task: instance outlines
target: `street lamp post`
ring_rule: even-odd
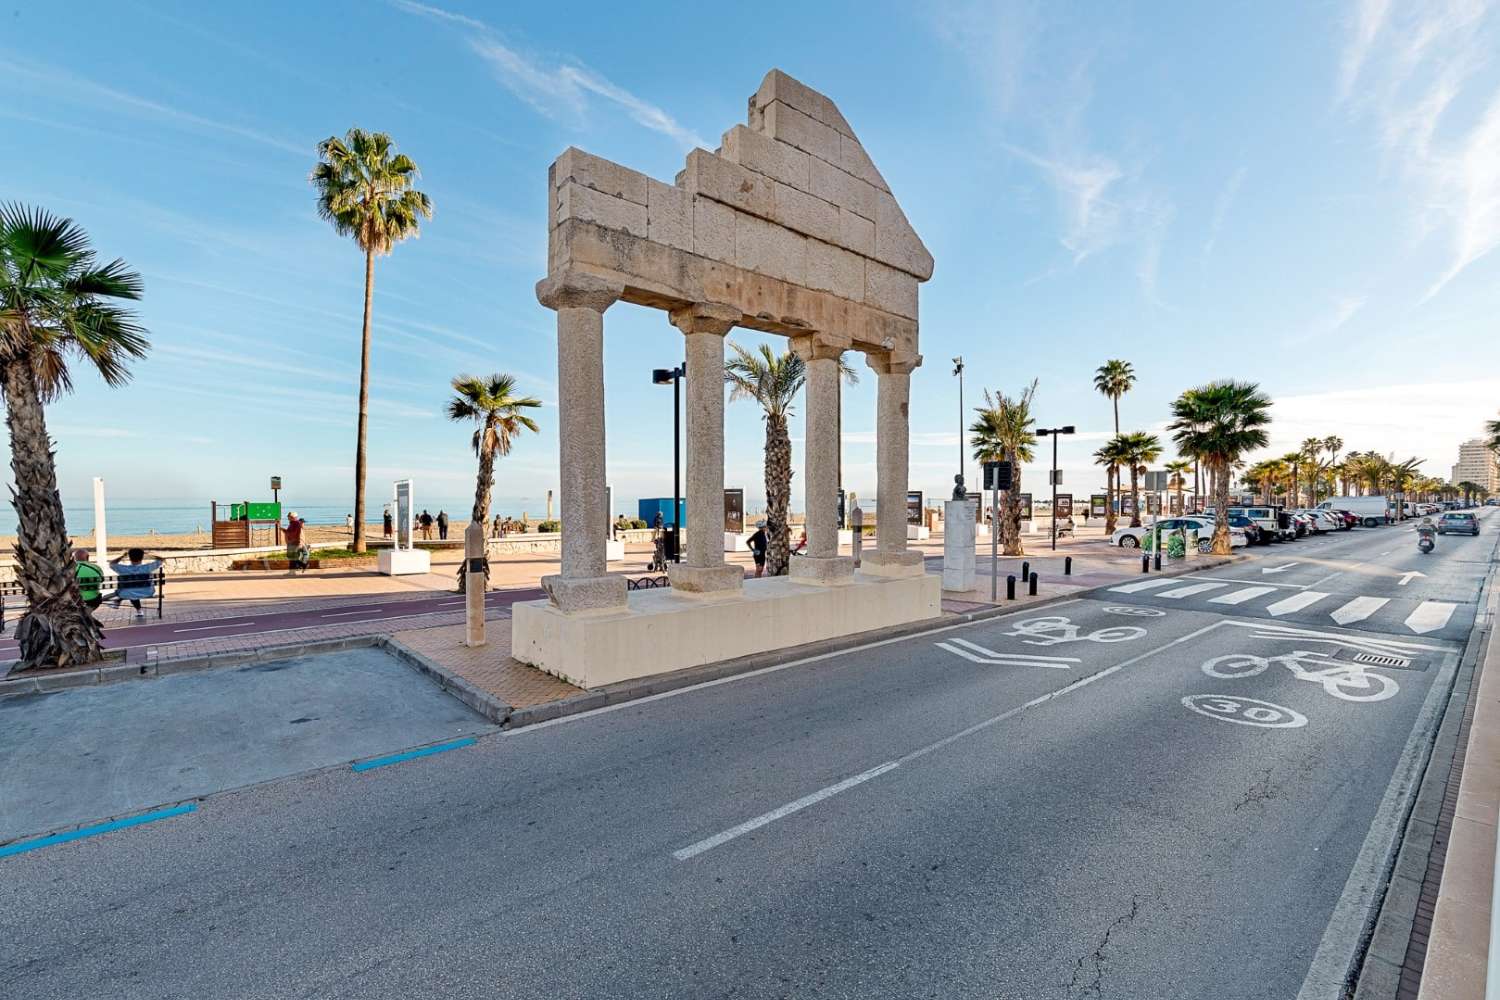
[[[953,374],[959,378],[959,408],[960,420],[958,441],[960,454],[959,477],[956,484],[959,488],[964,486],[965,457],[964,444],[964,386],[963,382],[964,362],[962,355],[953,358],[954,369]]]
[[[681,382],[686,372],[685,360],[682,365],[667,369],[653,369],[652,383],[659,385],[673,384],[673,434],[674,438],[673,457],[673,516],[674,562],[681,563],[682,536],[679,518],[681,508],[680,489],[680,406]]]
[[[1038,428],[1035,433],[1039,436],[1051,436],[1053,445],[1053,461],[1050,475],[1052,506],[1051,546],[1052,550],[1056,551],[1057,531],[1057,500],[1058,468],[1057,452],[1059,436],[1075,434],[1076,429],[1072,424],[1063,427],[1053,428]]]

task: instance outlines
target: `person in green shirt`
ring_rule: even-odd
[[[103,600],[102,589],[104,574],[100,567],[89,560],[89,549],[79,548],[74,551],[76,577],[83,602],[91,609],[97,609]]]

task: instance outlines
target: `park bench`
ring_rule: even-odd
[[[7,612],[23,610],[27,605],[25,590],[19,581],[0,583],[0,635],[5,633],[7,621]],[[160,568],[149,574],[124,574],[133,586],[138,586],[143,582],[142,577],[146,577],[154,591],[153,596],[140,598],[143,603],[155,600],[158,620],[162,618],[166,577],[164,568]],[[106,601],[118,590],[122,574],[106,571],[98,586]]]

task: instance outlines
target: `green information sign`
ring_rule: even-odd
[[[247,503],[232,503],[230,509],[230,520],[250,520],[279,521],[281,517],[281,504],[277,502],[249,502]]]

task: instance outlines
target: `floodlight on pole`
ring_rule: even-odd
[[[1057,496],[1058,474],[1057,438],[1062,435],[1071,435],[1077,432],[1074,425],[1066,425],[1061,427],[1051,428],[1039,428],[1034,432],[1038,437],[1051,436],[1053,440],[1053,459],[1051,472],[1049,477],[1051,482],[1052,509],[1051,546],[1052,550],[1056,551],[1057,531]]]

